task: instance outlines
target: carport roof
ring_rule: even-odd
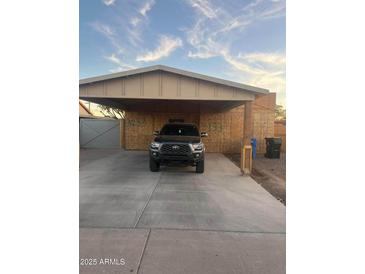
[[[81,79],[79,81],[79,85],[89,84],[101,81],[124,77],[143,73],[155,71],[163,71],[172,73],[184,76],[198,79],[219,84],[237,88],[245,90],[251,92],[260,94],[264,94],[269,93],[269,90],[248,85],[240,83],[222,79],[201,74],[179,69],[162,65],[153,65],[155,66],[150,66],[121,72],[109,74],[93,77]]]

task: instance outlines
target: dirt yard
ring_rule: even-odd
[[[280,159],[270,159],[266,158],[262,155],[258,155],[256,159],[254,159],[253,165],[253,169],[251,177],[264,188],[285,205],[286,203],[286,157],[285,153],[281,153]],[[226,158],[227,157],[238,166],[240,166],[240,154],[225,154]]]

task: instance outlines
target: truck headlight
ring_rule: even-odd
[[[192,144],[192,146],[195,152],[196,151],[202,151],[204,147],[203,143],[200,143],[196,144]]]
[[[152,142],[150,146],[152,150],[153,149],[159,149],[159,148],[161,144],[157,142]]]

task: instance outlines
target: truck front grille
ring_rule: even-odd
[[[174,155],[180,155],[189,154],[191,151],[190,146],[187,144],[163,144],[161,148],[161,153],[165,154]]]

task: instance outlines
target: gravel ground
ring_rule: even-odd
[[[281,159],[270,159],[266,158],[262,155],[258,155],[256,159],[254,160],[253,164],[253,168],[260,171],[261,170],[265,170],[263,171],[269,172],[285,180],[286,178],[286,157],[285,153],[281,153],[280,158]]]
[[[286,157],[285,153],[281,153],[280,159],[270,159],[266,158],[262,155],[258,155],[256,159],[254,159],[253,165],[253,169],[251,177],[264,188],[285,205],[286,203]],[[240,166],[240,154],[225,154],[230,160],[238,166]]]

